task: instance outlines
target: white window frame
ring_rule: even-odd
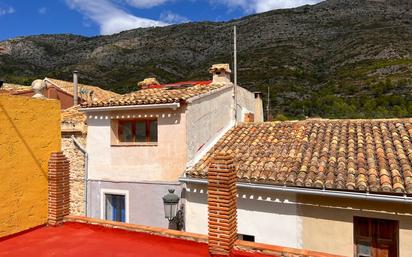
[[[107,189],[101,189],[101,198],[100,218],[103,220],[105,220],[106,215],[106,194],[120,195],[124,195],[125,197],[125,222],[128,223],[129,223],[129,191],[127,190]]]

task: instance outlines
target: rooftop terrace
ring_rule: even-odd
[[[197,256],[195,257],[209,256],[207,243],[165,237],[141,232],[127,231],[125,230],[81,223],[69,222],[61,226],[54,227],[46,226],[42,227],[0,240],[0,256],[28,257],[35,251],[37,257],[49,257],[53,256],[66,257],[89,256],[109,257],[110,256],[135,257],[163,256],[186,257]],[[260,257],[269,256],[264,254],[248,252],[243,252],[235,249],[233,257]]]

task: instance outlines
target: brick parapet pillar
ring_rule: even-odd
[[[237,194],[236,183],[237,177],[233,163],[233,159],[230,155],[223,153],[219,153],[214,158],[208,170],[208,233],[209,253],[211,257],[226,256],[230,256],[237,237]]]
[[[63,223],[63,217],[69,214],[70,194],[70,180],[69,182],[70,171],[69,162],[65,155],[61,152],[56,152],[51,154],[48,165],[48,224],[54,226],[58,225]]]

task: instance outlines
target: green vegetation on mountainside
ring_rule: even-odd
[[[22,37],[0,42],[0,78],[8,82],[28,85],[36,78],[49,77],[70,80],[74,69],[80,70],[80,82],[95,85],[121,93],[126,93],[137,89],[136,83],[148,77],[155,77],[161,82],[165,83],[186,80],[210,79],[207,69],[214,63],[232,62],[232,25],[238,26],[238,63],[239,85],[253,91],[262,91],[266,105],[266,95],[269,86],[271,96],[270,103],[271,115],[277,119],[300,119],[306,116],[330,118],[369,118],[412,117],[412,0],[328,0],[317,5],[285,10],[277,10],[227,22],[212,22],[190,23],[159,28],[136,29],[109,36],[89,37],[70,35],[45,35]]]

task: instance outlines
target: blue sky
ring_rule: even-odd
[[[251,14],[282,8],[287,8],[320,2],[322,0],[0,0],[0,40],[26,35],[64,33],[69,33],[90,36],[116,33],[125,30],[140,27],[162,26],[192,21],[225,21]]]

